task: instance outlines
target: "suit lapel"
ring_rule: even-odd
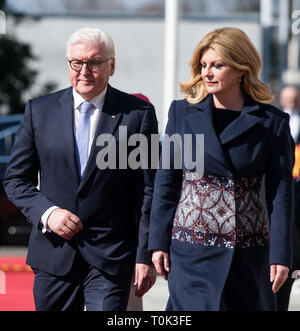
[[[75,152],[74,123],[73,98],[72,91],[71,87],[65,90],[65,92],[58,101],[58,106],[55,110],[55,116],[53,116],[56,122],[56,126],[59,130],[58,131],[59,142],[58,143],[64,146],[67,162],[69,163],[69,167],[73,173],[73,177],[77,179],[79,185],[79,176],[78,172],[76,156]]]
[[[96,146],[97,137],[102,134],[109,134],[113,135],[113,134],[121,119],[122,115],[119,111],[119,101],[115,94],[115,90],[109,85],[107,91],[103,108],[101,112],[94,139],[92,144],[90,153],[87,165],[84,172],[79,186],[78,191],[79,192],[86,182],[96,167],[97,166],[96,161],[97,154],[98,154],[102,147]]]

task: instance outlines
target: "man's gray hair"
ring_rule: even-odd
[[[109,34],[97,28],[92,28],[84,27],[86,28],[81,28],[75,31],[70,37],[67,43],[67,57],[69,57],[70,47],[71,46],[75,44],[78,44],[82,42],[90,42],[94,44],[100,45],[103,41],[105,43],[105,47],[107,55],[107,56],[114,57],[115,55],[114,44],[113,40]]]

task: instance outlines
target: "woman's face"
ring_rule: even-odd
[[[231,93],[235,91],[235,89],[238,93],[241,89],[240,84],[241,83],[237,80],[243,76],[243,72],[236,69],[225,63],[222,59],[213,49],[209,48],[202,54],[202,58],[200,59],[201,67],[201,72],[202,78],[206,86],[207,92],[211,94],[217,95],[221,95],[225,93],[230,91]]]

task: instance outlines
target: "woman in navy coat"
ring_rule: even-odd
[[[165,136],[179,135],[182,139],[180,152],[183,160],[191,153],[194,161],[197,157],[195,143],[197,135],[204,135],[204,161],[202,174],[185,166],[178,167],[173,160],[179,154],[171,151],[170,168],[163,166],[164,147],[156,177],[151,214],[149,249],[153,251],[152,259],[158,273],[168,280],[170,295],[166,310],[276,310],[275,294],[287,277],[291,262],[291,225],[293,192],[292,185],[292,168],[289,118],[286,114],[270,104],[272,100],[270,88],[259,80],[258,76],[261,65],[259,54],[245,33],[238,28],[223,28],[214,30],[202,39],[195,50],[191,63],[192,72],[190,80],[181,83],[181,89],[185,96],[184,100],[172,101]],[[193,138],[191,148],[182,142],[188,135]]]

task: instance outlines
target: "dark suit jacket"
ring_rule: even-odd
[[[184,183],[191,186],[188,181],[183,182],[183,173],[187,172],[187,168],[177,169],[172,165],[170,170],[159,168],[156,175],[151,214],[149,242],[149,250],[157,249],[171,252],[171,267],[177,275],[177,284],[189,284],[182,293],[192,293],[193,284],[200,284],[203,277],[203,284],[213,282],[213,286],[203,288],[203,292],[213,303],[210,309],[219,309],[220,297],[234,257],[242,258],[239,268],[242,276],[242,265],[250,269],[244,273],[256,284],[253,293],[257,293],[257,288],[261,289],[260,293],[266,309],[272,308],[271,288],[266,286],[269,282],[269,264],[281,264],[291,266],[291,227],[293,192],[291,151],[289,125],[289,116],[271,105],[257,103],[247,96],[241,114],[218,137],[214,128],[212,110],[212,95],[208,95],[202,102],[193,105],[184,100],[174,101],[170,108],[166,133],[170,136],[176,133],[184,139],[184,134],[204,134],[204,171],[203,178],[221,178],[222,183],[228,179],[237,184],[240,179],[261,177],[265,176],[264,186],[265,190],[265,202],[270,222],[269,233],[263,233],[270,240],[270,244],[252,248],[244,248],[220,246],[216,247],[212,241],[208,241],[203,245],[193,243],[198,234],[183,228],[180,235],[173,229],[173,221],[177,209],[186,210],[187,215],[194,215],[189,211],[194,201],[189,201],[190,205],[181,206],[190,192],[182,191]],[[256,211],[251,211],[251,199],[248,205],[239,206],[250,210],[247,228],[240,228],[237,223],[235,235],[241,235],[251,240],[251,221]],[[193,305],[191,295],[181,295],[179,299],[192,309]],[[241,278],[241,291],[247,290],[251,295],[251,286]],[[197,271],[197,275],[189,273],[196,261],[203,261],[193,269]],[[174,309],[182,309],[181,305],[173,298]],[[205,209],[199,218],[198,222],[205,220]],[[204,238],[210,238],[209,226],[204,234]],[[194,139],[192,152],[194,161],[196,156]],[[199,307],[199,297],[195,296],[195,306]],[[205,184],[200,184],[205,193]],[[237,201],[233,201],[231,206],[236,206]],[[208,307],[200,304],[202,310]],[[188,234],[183,236],[185,229]],[[239,256],[235,253],[239,249]],[[256,279],[262,283],[257,284]]]
[[[118,132],[121,125],[127,127],[127,135],[142,133],[148,137],[153,133],[157,133],[157,122],[153,106],[142,100],[108,86],[107,93],[87,165],[81,181],[78,172],[74,145],[73,106],[72,87],[48,95],[31,100],[26,105],[25,115],[17,134],[4,181],[8,197],[24,214],[33,225],[26,262],[33,267],[57,275],[64,275],[70,270],[77,247],[88,263],[111,274],[119,274],[131,272],[135,262],[150,264],[151,260],[147,247],[149,216],[155,172],[151,170],[112,169],[100,170],[96,164],[96,158],[102,147],[96,145],[96,138],[103,133],[115,135],[118,148]],[[53,232],[42,233],[40,223],[41,215],[54,204],[77,215],[83,223],[83,229],[70,241],[65,240]],[[36,189],[38,171],[40,171],[40,189]],[[128,147],[129,154],[134,147]]]

